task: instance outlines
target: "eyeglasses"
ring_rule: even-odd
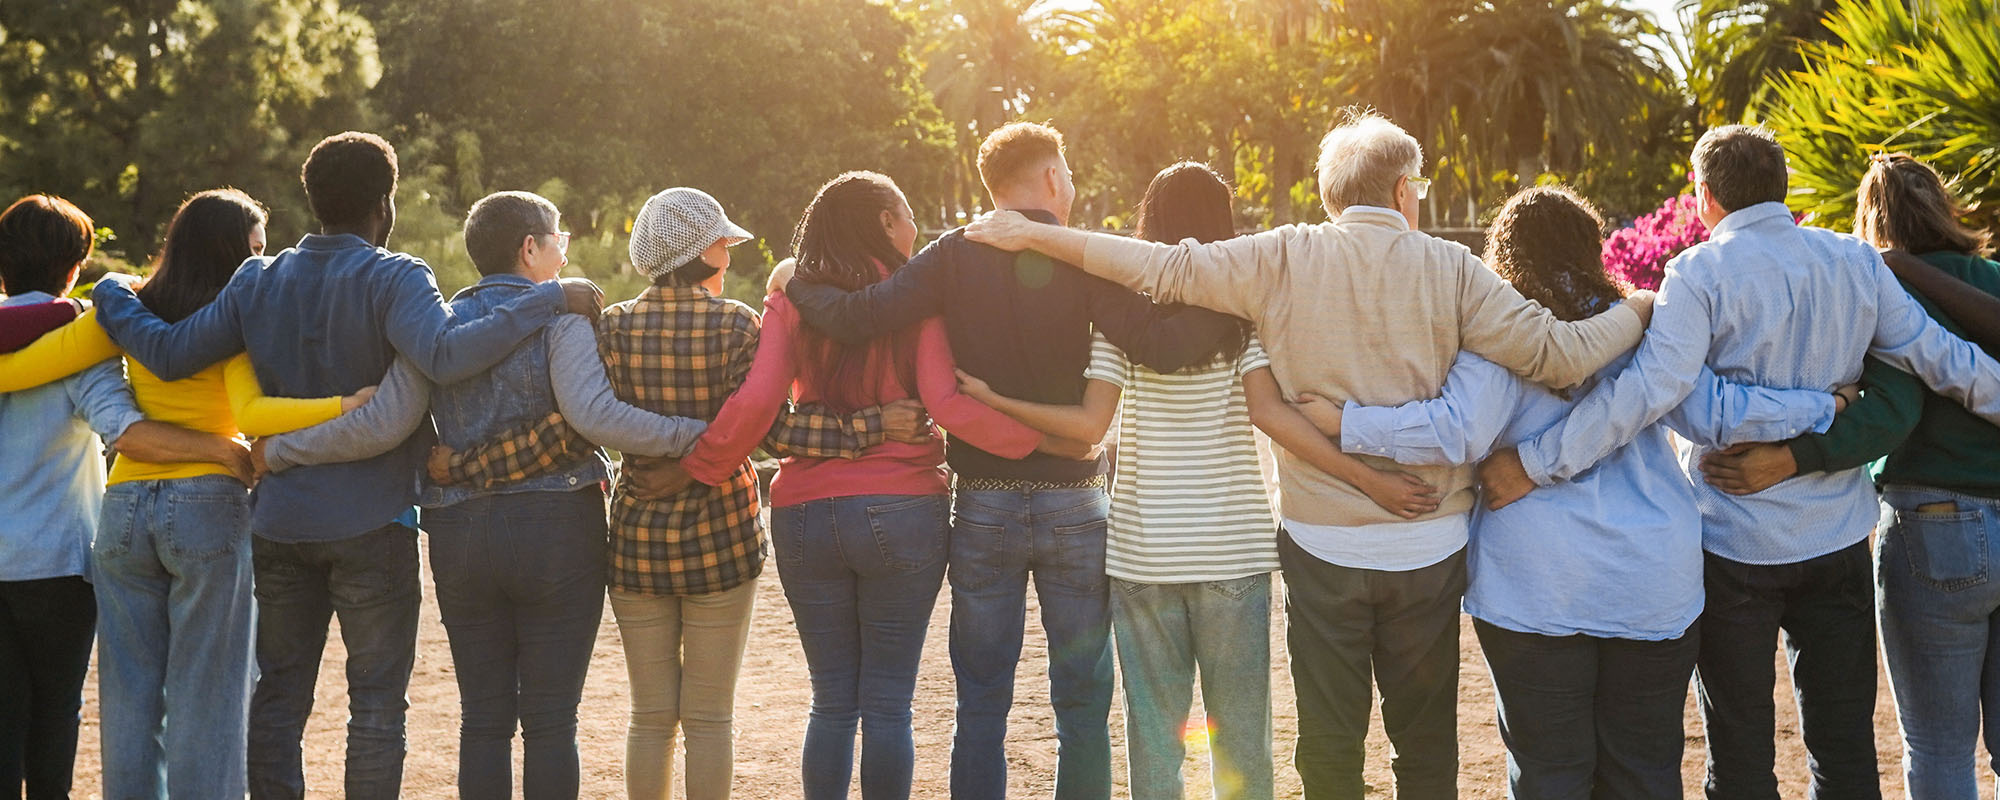
[[[543,235],[556,237],[555,245],[560,253],[566,254],[572,235],[570,232],[559,231],[540,234]]]
[[[1421,200],[1425,198],[1432,183],[1432,179],[1425,178],[1414,176],[1406,176],[1406,180],[1416,199]]]

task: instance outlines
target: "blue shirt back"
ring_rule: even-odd
[[[264,392],[275,397],[318,397],[348,394],[381,380],[400,351],[436,382],[447,383],[469,377],[493,365],[563,309],[562,287],[553,281],[478,319],[459,322],[444,304],[430,269],[421,259],[375,247],[353,235],[310,235],[277,256],[247,261],[212,303],[172,326],[151,314],[124,283],[102,281],[93,292],[101,324],[125,351],[165,380],[177,380],[237,352],[248,350]],[[277,542],[340,541],[381,527],[408,511],[417,498],[417,475],[434,435],[427,426],[383,455],[360,461],[297,468],[265,477],[253,494],[252,533]]]
[[[1471,520],[1465,610],[1475,617],[1510,630],[1556,636],[1578,635],[1645,640],[1678,639],[1703,609],[1702,523],[1692,484],[1677,464],[1669,428],[1696,442],[1716,446],[1787,438],[1830,426],[1834,414],[1831,394],[1800,390],[1786,391],[1733,384],[1703,370],[1687,400],[1588,470],[1492,512],[1477,504]],[[1494,448],[1514,446],[1535,436],[1568,414],[1576,403],[1471,353],[1461,353],[1447,377],[1441,398],[1390,408],[1349,405],[1342,421],[1342,448],[1411,464],[1466,464],[1483,460]],[[1602,369],[1592,383],[1619,373],[1633,358],[1629,353]]]
[[[1722,378],[1747,384],[1825,392],[1856,380],[1869,353],[1913,374],[1990,420],[2000,420],[2000,364],[1936,324],[1896,281],[1873,248],[1855,237],[1797,225],[1785,205],[1773,201],[1734,211],[1713,228],[1711,239],[1678,256],[1667,268],[1648,333],[1628,368],[1597,385],[1565,418],[1520,447],[1521,461],[1530,476],[1543,485],[1579,474],[1681,403],[1705,365]],[[1839,550],[1865,538],[1876,523],[1875,494],[1865,469],[1797,476],[1755,495],[1731,496],[1699,481],[1693,487],[1703,517],[1705,549],[1727,559],[1752,564],[1794,563]],[[1690,471],[1712,447],[1698,445],[1685,456]]]

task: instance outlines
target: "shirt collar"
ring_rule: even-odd
[[[1005,209],[1016,211],[1031,220],[1042,223],[1049,224],[1059,224],[1057,218],[1053,213],[1043,209]]]
[[[6,307],[50,302],[56,300],[54,296],[42,291],[30,291],[24,293],[6,296],[0,300],[0,307]]]
[[[1408,219],[1395,209],[1371,205],[1351,205],[1344,208],[1336,221],[1351,221],[1388,225],[1400,230],[1410,230]]]
[[[1711,232],[1711,237],[1743,228],[1777,219],[1783,219],[1789,224],[1794,224],[1792,213],[1787,205],[1780,201],[1769,201],[1748,206],[1732,212],[1717,224]]]
[[[308,234],[300,240],[297,248],[307,250],[334,250],[361,247],[375,250],[375,246],[355,234],[338,234],[334,235],[318,234]]]
[[[640,299],[655,302],[668,302],[683,301],[709,298],[713,296],[705,287],[697,286],[670,286],[650,285],[640,294]]]

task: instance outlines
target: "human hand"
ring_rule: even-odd
[[[261,476],[268,471],[264,464],[262,449],[264,440],[260,438],[254,446],[239,440],[217,436],[218,452],[215,461],[229,470],[231,475],[248,487],[254,487]]]
[[[349,395],[342,398],[341,403],[341,410],[343,414],[351,412],[366,404],[375,395],[378,386],[366,386]]]
[[[1526,472],[1517,450],[1507,449],[1494,452],[1479,468],[1478,473],[1488,510],[1498,510],[1524,497],[1538,487]]]
[[[958,383],[958,389],[961,393],[987,404],[991,406],[991,398],[995,396],[990,387],[986,382],[966,372],[962,369],[955,369],[955,373]]]
[[[1709,453],[1703,457],[1700,467],[1707,483],[1726,493],[1739,496],[1760,492],[1797,474],[1797,465],[1789,447],[1783,443],[1746,443]]]
[[[1310,392],[1302,395],[1292,405],[1313,424],[1325,437],[1338,438],[1341,434],[1342,415],[1344,406],[1319,395]]]
[[[426,463],[426,472],[433,483],[441,486],[452,485],[454,481],[450,473],[451,462],[456,454],[452,448],[442,445],[434,445],[429,452]]]
[[[660,457],[626,456],[623,469],[625,490],[632,497],[643,500],[659,500],[678,494],[687,489],[695,482],[692,477],[681,465],[679,459]]]
[[[1834,392],[1836,414],[1851,407],[1859,400],[1862,389],[1861,384],[1850,384],[1836,388]]]
[[[1624,299],[1623,304],[1639,314],[1643,327],[1649,327],[1653,314],[1653,308],[1657,295],[1653,290],[1634,290]]]
[[[603,294],[601,289],[588,279],[577,277],[559,278],[565,295],[566,313],[583,315],[594,322],[598,319],[603,303]]]
[[[931,421],[923,405],[914,399],[903,399],[884,404],[882,413],[885,435],[888,440],[910,444],[927,444],[931,438]]]
[[[1028,219],[1017,211],[997,210],[981,216],[966,227],[964,234],[967,239],[1008,251],[1019,251],[1031,248],[1036,231],[1042,224]]]
[[[767,294],[782,293],[795,273],[797,262],[795,258],[788,257],[777,263],[767,281]]]
[[[1359,486],[1377,505],[1404,519],[1412,519],[1437,510],[1442,499],[1435,487],[1412,475],[1401,472],[1370,469],[1371,477],[1363,481],[1363,485]]]

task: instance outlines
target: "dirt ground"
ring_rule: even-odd
[[[810,697],[804,659],[774,570],[768,570],[759,587],[754,623],[737,695],[735,797],[763,800],[799,797],[798,751]],[[453,668],[425,569],[425,596],[408,722],[409,748],[403,784],[407,798],[437,798],[454,796],[458,710]],[[628,695],[619,639],[607,605],[580,714],[583,798],[622,797],[623,738]],[[1009,740],[1011,797],[1047,797],[1052,787],[1055,747],[1052,717],[1047,701],[1045,643],[1032,620],[1018,680]],[[950,595],[945,591],[933,619],[915,703],[917,764],[915,798],[946,798],[953,692],[945,638]],[[1462,795],[1469,798],[1505,797],[1505,754],[1495,728],[1490,682],[1469,623],[1462,627],[1462,667],[1459,709]],[[339,797],[344,745],[343,651],[335,635],[325,653],[315,710],[306,736],[307,778],[311,797]],[[1282,610],[1273,602],[1273,688],[1278,796],[1298,797],[1301,784],[1290,762],[1297,722],[1282,636]],[[1785,798],[1806,796],[1805,758],[1787,683],[1780,679],[1778,765]],[[1892,701],[1883,682],[1876,717],[1884,796],[1901,797],[1900,751]],[[87,688],[75,797],[100,797],[95,675]],[[1690,699],[1683,775],[1689,797],[1699,797],[1703,748],[1700,723]],[[1367,777],[1371,794],[1390,795],[1389,751],[1378,722],[1371,731]],[[1208,797],[1205,753],[1195,745],[1185,775],[1192,797]],[[1119,797],[1124,797],[1123,727],[1116,707],[1111,717]],[[1981,788],[1982,797],[1993,798],[1990,779]],[[1038,615],[1031,598],[1030,620]]]

